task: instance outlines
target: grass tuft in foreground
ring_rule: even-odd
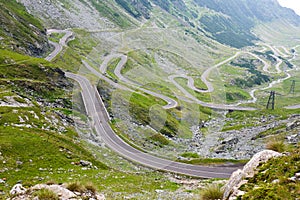
[[[221,185],[217,184],[214,184],[210,185],[201,192],[201,198],[199,199],[204,200],[218,200],[223,198],[223,194],[224,192]]]

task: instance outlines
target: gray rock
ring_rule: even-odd
[[[295,121],[288,123],[286,127],[286,131],[289,131],[294,129],[300,126],[300,120],[295,120]]]
[[[239,169],[232,174],[228,182],[227,183],[224,187],[224,192],[223,199],[227,200],[228,199],[235,199],[238,195],[243,193],[243,192],[239,190],[240,186],[248,182],[244,179],[249,177],[253,177],[256,171],[256,169],[260,164],[265,162],[274,157],[282,156],[282,154],[274,151],[268,150],[264,150],[254,155],[250,161],[244,166],[242,170],[240,169]]]
[[[92,163],[88,161],[82,160],[80,160],[80,165],[84,167],[92,166]]]
[[[39,184],[34,186],[30,189],[35,190],[47,189],[50,190],[59,195],[60,199],[70,199],[78,197],[74,194],[74,193],[63,187],[59,185],[49,185],[43,184]]]
[[[24,195],[26,192],[27,191],[26,188],[24,188],[21,184],[17,184],[14,186],[13,187],[10,191],[10,195],[14,196],[19,195]]]

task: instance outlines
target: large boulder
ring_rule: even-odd
[[[49,185],[43,184],[40,184],[36,185],[31,188],[32,190],[36,190],[47,189],[52,191],[57,194],[58,194],[59,198],[62,199],[70,199],[78,197],[75,195],[77,194],[75,194],[69,190],[59,185]]]
[[[62,200],[70,200],[80,199],[99,200],[104,200],[106,199],[104,195],[105,194],[101,194],[90,191],[80,192],[73,192],[69,190],[63,185],[58,185],[52,184],[54,185],[40,184],[36,185],[28,189],[24,188],[21,184],[17,184],[11,189],[10,194],[13,198],[8,198],[8,200],[24,200],[39,199],[36,197],[34,197],[34,192],[42,189],[46,189],[51,191],[58,195],[59,199]]]
[[[231,200],[236,199],[236,197],[243,194],[243,192],[239,190],[240,186],[248,182],[244,179],[246,178],[253,177],[255,174],[257,167],[262,163],[266,162],[270,159],[275,157],[282,156],[282,154],[271,150],[264,150],[254,155],[250,161],[244,166],[242,170],[238,170],[234,172],[233,173],[230,178],[226,185],[224,187],[224,192],[223,199],[226,200]]]

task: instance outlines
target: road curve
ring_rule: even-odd
[[[87,113],[92,119],[92,125],[95,129],[97,134],[104,142],[109,148],[113,150],[120,155],[127,159],[132,161],[154,169],[159,170],[182,174],[195,177],[206,178],[229,178],[234,170],[235,171],[239,167],[219,166],[211,167],[207,166],[203,166],[186,164],[172,161],[160,158],[140,151],[132,147],[119,138],[111,128],[109,122],[109,117],[108,113],[96,88],[92,86],[90,82],[86,77],[68,72],[65,72],[66,77],[70,78],[78,82],[82,90],[82,94],[83,100]],[[53,58],[62,50],[61,46],[62,47],[70,36],[64,37],[64,41],[59,44],[54,46],[57,47],[51,55],[57,54]],[[83,61],[83,63],[91,69],[93,69],[87,63]],[[99,72],[98,76],[99,75],[103,76]]]
[[[82,95],[83,99],[87,112],[90,116],[97,134],[104,142],[108,147],[127,159],[132,161],[154,169],[159,170],[165,171],[197,177],[206,178],[228,178],[237,167],[214,166],[214,167],[194,165],[186,164],[172,161],[160,158],[140,151],[130,146],[117,136],[111,128],[109,124],[108,118],[104,111],[105,108],[98,92],[91,84],[88,79],[83,76],[66,72],[66,76],[78,82],[82,89]]]
[[[100,71],[103,73],[105,73],[107,67],[107,63],[110,61],[107,59],[117,58],[121,58],[120,62],[117,65],[114,71],[115,74],[120,80],[121,81],[137,89],[153,96],[161,99],[168,103],[166,104],[168,105],[163,106],[164,109],[169,109],[174,108],[178,105],[177,101],[176,101],[173,99],[164,95],[142,88],[142,85],[135,83],[125,77],[121,74],[121,69],[123,68],[127,61],[127,56],[122,54],[110,54],[112,55],[108,56],[100,67]]]
[[[171,82],[183,93],[190,99],[192,100],[196,103],[205,107],[214,108],[212,109],[230,110],[248,111],[252,111],[256,110],[255,108],[251,107],[243,107],[235,105],[227,104],[219,104],[209,103],[201,101],[195,97],[195,96],[191,94],[184,88],[175,81],[175,78],[179,77],[177,75],[173,75],[168,77]]]
[[[55,47],[54,51],[48,55],[45,59],[48,61],[50,61],[54,59],[62,50],[64,46],[66,46],[67,43],[70,37],[71,38],[73,36],[73,32],[72,32],[68,30],[62,30],[50,29],[48,30],[47,31],[47,35],[50,35],[52,33],[65,33],[65,35],[60,39],[59,43],[54,43],[56,42],[49,41],[50,44]]]
[[[240,55],[241,52],[237,52],[235,55],[215,65],[209,68],[202,74],[201,79],[203,83],[205,83],[208,89],[207,88],[207,92],[213,92],[214,90],[214,88],[210,81],[207,80],[208,77],[212,70],[217,68],[221,66]]]

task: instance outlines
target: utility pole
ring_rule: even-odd
[[[293,80],[292,79],[292,84],[290,89],[289,94],[295,94],[295,82],[297,81]]]
[[[275,106],[275,93],[276,95],[275,91],[271,91],[270,94],[266,108],[266,109],[270,109],[269,108],[271,105],[271,109],[274,110]]]

